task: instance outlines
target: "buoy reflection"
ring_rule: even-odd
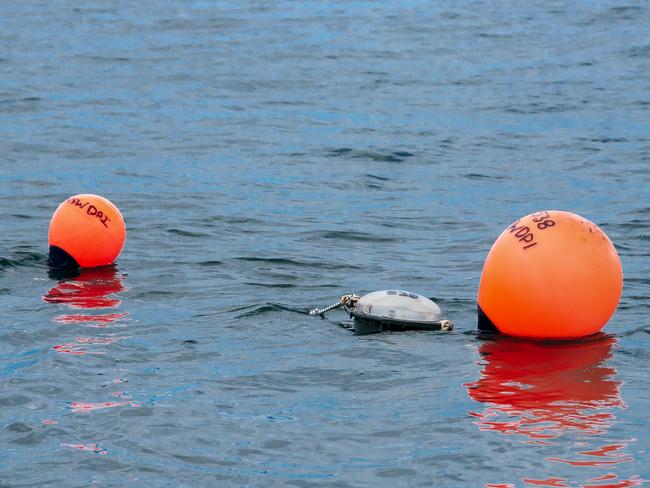
[[[626,406],[620,395],[620,382],[615,378],[616,370],[606,364],[615,341],[613,337],[601,334],[588,341],[547,343],[524,341],[501,337],[497,340],[484,342],[480,348],[482,370],[480,379],[465,385],[470,397],[484,405],[483,411],[470,413],[481,430],[498,432],[510,436],[521,436],[524,443],[542,446],[560,444],[556,439],[568,433],[593,436],[596,441],[611,428],[616,419],[615,411]],[[561,457],[546,457],[547,461],[575,467],[615,469],[618,464],[632,461],[633,457],[622,452],[628,443],[620,442],[577,451],[574,460]],[[591,471],[584,487],[612,488],[641,486],[645,481],[637,477],[622,480],[611,472],[595,477]],[[576,486],[575,482],[557,477],[531,478],[521,479],[526,485],[555,487]],[[485,487],[514,486],[509,484],[486,484]]]
[[[128,337],[114,332],[108,326],[114,326],[128,316],[127,312],[116,310],[121,304],[119,294],[126,290],[123,281],[123,276],[118,271],[115,265],[104,267],[71,271],[51,271],[50,276],[59,281],[42,297],[46,303],[61,304],[74,312],[54,317],[54,322],[65,325],[60,332],[76,334],[65,339],[58,339],[63,343],[52,346],[53,351],[69,358],[87,358],[97,355],[103,356],[108,354],[112,345]],[[114,399],[99,402],[69,401],[69,411],[74,414],[82,414],[125,407],[137,408],[141,405],[133,401],[126,392],[112,392]],[[85,444],[73,443],[62,443],[62,447],[102,454],[108,454],[107,450],[94,443]],[[88,327],[94,327],[98,336],[85,335]],[[47,425],[58,423],[58,420],[47,419],[42,422]],[[123,383],[127,380],[118,378],[113,381]]]
[[[619,395],[619,381],[612,378],[615,374],[615,370],[602,364],[609,356],[614,339],[606,336],[601,339],[585,343],[566,343],[549,344],[503,339],[483,343],[480,352],[485,362],[481,378],[477,381],[466,385],[470,396],[475,400],[488,405],[483,412],[473,414],[480,419],[477,423],[482,430],[495,430],[507,434],[522,434],[533,440],[554,438],[568,430],[573,430],[593,434],[603,433],[611,424],[615,414],[605,409],[625,407]]]
[[[124,401],[120,402],[111,401],[109,402],[101,402],[97,403],[85,402],[70,402],[70,408],[73,413],[82,413],[105,409],[125,406],[140,407],[140,404],[133,402],[128,401]]]
[[[75,449],[82,451],[86,451],[104,455],[108,454],[108,451],[100,447],[96,444],[80,444],[62,443],[60,447],[65,447]]]
[[[67,305],[71,308],[83,310],[117,308],[121,304],[120,300],[116,295],[125,290],[122,281],[122,277],[115,266],[108,266],[80,271],[78,275],[61,280],[43,296],[43,300],[49,303],[59,303]],[[127,316],[127,312],[101,313],[83,313],[66,314],[55,318],[56,322],[68,324],[80,323],[97,327],[104,327]]]

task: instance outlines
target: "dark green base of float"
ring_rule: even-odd
[[[57,246],[50,245],[49,249],[47,265],[54,270],[64,271],[67,270],[78,270],[80,267],[76,260],[68,253]]]
[[[396,321],[388,319],[377,319],[363,318],[358,316],[354,318],[354,329],[355,333],[363,335],[368,334],[380,333],[386,331],[397,331],[420,330],[434,331],[441,330],[441,322],[427,323]]]
[[[484,334],[488,335],[493,334],[500,334],[499,330],[498,330],[494,324],[489,318],[483,311],[477,303],[477,327],[479,334]]]

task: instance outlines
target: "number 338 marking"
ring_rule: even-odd
[[[549,227],[555,226],[555,221],[551,220],[548,211],[544,211],[542,212],[537,212],[532,214],[533,220],[537,225],[537,229],[543,230]]]

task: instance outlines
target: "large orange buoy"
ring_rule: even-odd
[[[107,199],[100,196],[89,194],[80,194],[69,198],[59,205],[50,222],[48,241],[49,247],[48,265],[57,268],[66,268],[77,267],[88,268],[112,264],[120,253],[123,247],[126,236],[126,230],[123,218],[117,207]]]
[[[528,215],[516,221],[503,231],[490,250],[483,269],[478,293],[479,329],[488,329],[492,326],[502,333],[519,337],[558,339],[583,337],[600,331],[612,316],[619,302],[623,283],[621,261],[611,241],[599,227],[579,215],[563,211],[543,211]]]

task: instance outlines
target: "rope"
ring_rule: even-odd
[[[338,302],[329,306],[322,308],[316,308],[310,311],[308,315],[314,316],[318,315],[323,317],[326,312],[345,306],[348,307],[353,307],[359,299],[360,297],[353,294],[343,295]]]

